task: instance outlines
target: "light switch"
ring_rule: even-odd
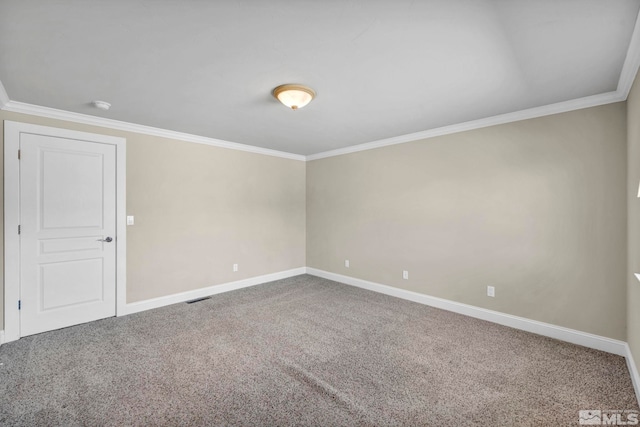
[[[127,216],[127,225],[134,225],[134,216]]]

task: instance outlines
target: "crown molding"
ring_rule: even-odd
[[[1,81],[0,82],[0,110],[4,109],[4,108],[10,101],[10,100],[6,91]]]
[[[576,99],[542,106],[456,124],[374,141],[305,156],[296,154],[185,133],[66,111],[14,101],[11,101],[0,80],[0,110],[15,112],[126,131],[197,143],[235,150],[301,161],[310,161],[426,139],[498,125],[556,114],[618,102],[625,101],[634,82],[640,66],[640,14],[638,15],[616,91]]]
[[[306,161],[305,156],[243,144],[185,133],[158,128],[110,119],[61,110],[14,101],[8,101],[0,109],[12,112],[26,114],[84,124],[137,133],[202,144],[223,148],[301,161]]]
[[[561,113],[623,101],[627,98],[620,93],[616,91],[538,107],[466,122],[462,123],[394,137],[310,155],[306,157],[307,161],[315,160],[363,151],[441,136],[503,124],[541,117]]]
[[[306,156],[237,143],[185,133],[93,116],[8,100],[0,109],[11,112],[20,113],[119,130],[156,136],[236,150],[302,161],[310,161],[426,139],[508,123],[530,119],[623,101],[627,98],[619,91],[615,91],[519,111],[432,129],[428,130],[370,142]],[[2,104],[4,91],[0,81],[0,104]]]
[[[399,136],[328,151],[306,156],[306,160],[309,161],[341,155],[430,138],[507,123],[530,119],[618,102],[626,101],[640,67],[640,13],[637,18],[620,76],[616,91],[591,96],[519,111],[472,121]]]
[[[0,80],[0,110],[15,112],[126,131],[156,136],[259,154],[302,161],[310,161],[363,151],[467,131],[492,126],[525,120],[623,101],[627,98],[640,67],[640,13],[636,21],[618,83],[616,91],[581,98],[490,117],[374,141],[305,156],[212,138],[93,116],[13,101],[12,102]]]
[[[640,64],[640,15],[639,13],[634,29],[620,76],[618,84],[617,90],[625,100],[626,100],[637,75]]]

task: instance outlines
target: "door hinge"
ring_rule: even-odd
[[[20,236],[21,232],[21,225],[18,225],[18,233]]]
[[[19,300],[18,303],[18,310],[21,310],[21,300]]]
[[[21,151],[19,148],[18,153],[18,158],[20,161],[21,157]]]

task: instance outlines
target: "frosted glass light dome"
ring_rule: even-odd
[[[316,95],[315,91],[307,86],[295,84],[286,84],[277,87],[272,91],[273,96],[286,106],[294,110],[302,108],[308,104]]]

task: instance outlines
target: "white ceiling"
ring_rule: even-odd
[[[0,80],[11,100],[287,152],[308,155],[559,102],[616,91],[640,6],[640,0],[324,0],[217,1],[155,0],[0,0]],[[304,83],[317,90],[317,99],[300,111],[289,111],[270,96],[271,89],[283,83]],[[91,107],[90,101],[99,99],[113,103],[108,113]]]

